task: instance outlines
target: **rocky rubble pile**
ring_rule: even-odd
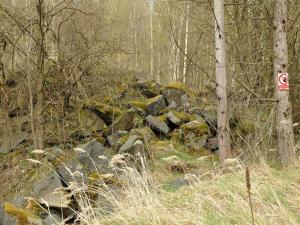
[[[78,217],[78,213],[82,210],[78,201],[83,197],[75,191],[78,186],[87,187],[92,186],[109,188],[118,192],[121,188],[119,178],[122,173],[122,163],[126,155],[134,164],[138,160],[138,156],[143,156],[147,159],[152,159],[153,149],[159,141],[174,141],[180,143],[192,152],[208,154],[218,150],[216,127],[217,123],[216,112],[197,107],[198,103],[195,99],[195,93],[183,84],[175,83],[162,87],[155,82],[136,82],[132,87],[141,94],[140,99],[126,99],[126,105],[121,109],[104,101],[90,100],[86,101],[80,111],[80,119],[82,126],[70,134],[71,138],[78,142],[86,142],[74,147],[67,152],[56,146],[43,150],[36,150],[32,152],[48,158],[50,173],[44,174],[33,184],[29,194],[30,198],[26,200],[20,196],[8,203],[0,204],[0,225],[53,224],[64,220],[69,223],[73,223]],[[23,131],[10,143],[3,142],[1,151],[5,153],[12,151],[28,137]],[[106,205],[110,211],[109,203],[98,194],[87,188],[84,192],[89,198],[92,205]],[[178,172],[185,172],[185,167],[176,159],[176,165],[171,163],[170,168]],[[126,98],[126,89],[120,97]],[[32,159],[32,164],[40,162]]]

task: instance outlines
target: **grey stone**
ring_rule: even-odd
[[[7,214],[6,213],[4,208],[4,204],[2,203],[0,203],[0,225],[19,225],[19,224],[16,218],[14,217],[12,217]]]
[[[157,118],[151,115],[148,115],[145,119],[145,120],[150,127],[150,128],[156,130],[154,131],[158,131],[158,132],[163,134],[166,135],[170,132],[170,128],[168,126],[165,122],[161,121]]]
[[[148,102],[147,106],[147,110],[149,114],[155,116],[159,115],[162,110],[166,107],[166,104],[163,96],[162,95],[158,95],[160,96],[157,96],[148,100],[147,102]]]
[[[145,145],[147,145],[152,141],[157,139],[157,138],[153,132],[149,127],[144,127],[142,128],[133,129],[130,131],[130,135],[136,135],[140,138],[139,139],[143,141]]]
[[[130,136],[128,140],[123,144],[119,150],[119,153],[127,153],[131,151],[132,151],[132,150],[134,147],[135,142],[137,141],[139,137],[137,135],[133,135],[131,136]]]
[[[175,125],[178,126],[182,125],[183,121],[175,115],[171,111],[167,113],[167,117],[170,122]]]
[[[93,112],[87,109],[82,109],[80,113],[80,127],[82,127],[83,131],[86,135],[90,135],[92,132],[96,131],[100,131],[106,128],[106,125],[104,121],[98,116]]]
[[[173,88],[169,87],[171,88],[166,88],[162,90],[162,94],[169,108],[175,109],[184,108],[184,106],[188,104],[188,96],[187,96],[185,91],[181,89]],[[186,97],[182,97],[185,95],[186,95]]]
[[[121,138],[127,135],[128,135],[128,131],[118,130],[117,131],[107,137],[107,140],[110,146],[118,148],[119,147],[121,147],[119,146],[123,144],[120,141]]]
[[[28,133],[20,131],[16,131],[7,136],[3,138],[2,143],[0,149],[0,153],[8,153],[12,151],[20,144],[28,138]]]
[[[102,157],[107,149],[104,146],[95,140],[87,143],[76,147],[78,149],[83,152],[76,153],[78,154],[74,158],[69,160],[62,165],[58,168],[58,172],[61,177],[66,185],[70,182],[74,182],[81,183],[86,180],[86,176],[92,171],[96,170],[101,170],[106,169],[109,161]],[[74,176],[69,172],[75,173],[73,172],[81,172],[75,176]]]
[[[113,122],[109,129],[109,133],[112,133],[113,131],[122,130],[130,130],[134,125],[134,120],[136,113],[134,109],[132,108],[131,108],[117,119],[117,120]]]
[[[140,139],[139,141],[139,137],[135,135],[134,135],[130,137],[124,145],[120,148],[119,153],[127,153],[135,157],[136,156],[144,156],[145,154],[145,148],[143,143]]]
[[[60,178],[55,172],[51,172],[50,174],[47,174],[42,178],[38,180],[33,184],[33,188],[32,193],[33,191],[33,197],[43,205],[43,201],[46,201],[49,207],[62,208],[68,208],[71,201],[69,197],[65,191]]]

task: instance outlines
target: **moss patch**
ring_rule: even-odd
[[[11,216],[16,218],[18,222],[19,225],[24,225],[37,224],[41,224],[40,218],[29,211],[22,208],[17,207],[12,204],[7,202],[7,203],[4,204],[4,211]]]

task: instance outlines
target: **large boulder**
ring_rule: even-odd
[[[189,110],[189,113],[194,113],[192,114],[200,115],[205,121],[208,125],[213,136],[215,136],[217,133],[217,112],[214,110],[203,110],[199,108],[193,108]]]
[[[158,118],[151,115],[148,115],[145,119],[146,122],[150,127],[152,129],[156,132],[159,132],[157,133],[167,135],[170,131],[170,129],[166,123],[162,121]]]

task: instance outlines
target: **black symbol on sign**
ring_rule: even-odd
[[[279,76],[279,81],[281,84],[285,84],[289,81],[288,80],[287,74],[283,74]]]

